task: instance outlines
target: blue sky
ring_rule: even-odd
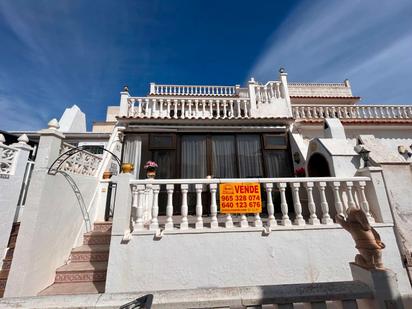
[[[290,81],[327,82],[340,82],[349,77],[355,95],[362,96],[364,104],[412,104],[412,1],[406,0],[376,1],[360,0],[335,1],[331,0],[275,1],[219,1],[188,0],[114,1],[28,1],[0,1],[0,129],[13,130],[37,130],[45,127],[50,118],[59,118],[66,107],[76,104],[86,113],[89,126],[93,120],[104,120],[107,106],[119,104],[119,92],[126,83],[132,95],[146,95],[149,82],[189,84],[243,84],[252,76],[263,82],[276,79],[278,67],[285,66]]]

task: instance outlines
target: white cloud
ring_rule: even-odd
[[[348,77],[351,81],[354,93],[363,97],[365,102],[393,103],[412,102],[412,94],[407,92],[412,75],[412,64],[410,55],[412,47],[412,1],[321,1],[305,1],[288,16],[283,24],[272,35],[262,53],[251,70],[249,75],[261,80],[275,79],[277,75],[276,69],[284,65],[289,73],[289,79],[296,81],[321,81],[328,82],[341,81]]]

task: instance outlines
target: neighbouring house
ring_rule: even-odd
[[[94,122],[92,132],[86,132],[85,117],[77,106],[67,109],[60,121],[51,120],[47,129],[36,132],[8,132],[15,136],[22,135],[18,143],[7,145],[0,139],[0,176],[1,196],[13,181],[13,190],[25,196],[24,212],[17,197],[0,200],[5,212],[7,226],[2,227],[4,259],[0,278],[5,297],[26,297],[59,295],[136,293],[197,290],[230,289],[235,287],[290,286],[287,303],[317,301],[299,297],[292,284],[317,284],[321,295],[330,295],[327,287],[343,291],[343,282],[360,282],[366,275],[350,264],[357,253],[352,237],[335,222],[336,215],[345,215],[349,207],[360,207],[387,247],[382,252],[384,265],[396,275],[396,289],[405,302],[411,297],[412,207],[408,204],[412,181],[412,105],[365,105],[353,94],[348,79],[341,83],[288,83],[286,72],[281,68],[278,80],[261,84],[252,78],[245,87],[234,86],[164,85],[151,83],[147,96],[133,97],[126,86],[120,94],[120,105],[108,107],[106,122]],[[229,212],[226,207],[243,207],[242,202],[224,205],[225,198],[222,185],[253,184],[259,191],[257,202],[261,209],[255,213]],[[380,298],[378,291],[362,286],[336,298],[318,300],[341,300],[344,306],[365,305],[359,299]],[[36,143],[36,158],[27,171],[27,155],[20,164],[6,153],[30,152],[29,141]],[[156,161],[155,176],[143,167],[147,161]],[[176,294],[162,294],[166,303]],[[255,301],[270,298],[253,294]]]

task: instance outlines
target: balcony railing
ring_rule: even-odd
[[[269,103],[272,98],[276,99],[280,99],[284,98],[284,94],[282,92],[281,83],[280,81],[276,81],[274,82],[270,82],[265,85],[256,85],[255,87],[256,101],[262,103]]]
[[[342,105],[298,105],[296,106],[292,106],[293,115],[295,119],[319,119],[328,118],[351,119],[412,119],[412,106],[406,105],[356,105],[352,106]]]
[[[250,104],[248,99],[222,99],[218,98],[196,99],[184,99],[182,98],[168,99],[161,97],[132,97],[128,99],[129,105],[128,113],[129,117],[142,118],[157,118],[180,119],[215,119],[250,118]]]
[[[369,185],[370,178],[364,177],[339,178],[334,177],[324,177],[320,178],[268,178],[246,179],[180,179],[158,180],[130,180],[132,206],[132,222],[136,231],[165,229],[166,230],[183,230],[208,228],[212,229],[262,227],[272,228],[286,226],[324,226],[334,224],[332,217],[336,214],[345,215],[347,208],[352,206],[361,208],[370,222],[376,222],[371,214],[365,190],[366,186]],[[263,190],[262,195],[265,201],[263,207],[267,213],[264,218],[258,213],[250,215],[242,214],[235,219],[232,214],[220,214],[218,210],[218,183],[242,183],[244,182],[259,182]],[[160,205],[159,192],[166,190],[167,196],[166,205]],[[166,217],[160,220],[159,213],[159,206],[166,206]],[[207,217],[204,216],[204,199],[207,199],[209,205]],[[195,201],[188,203],[188,192],[196,196]],[[174,205],[176,193],[181,196],[179,205]],[[180,217],[174,216],[174,210],[180,206]],[[277,203],[273,198],[275,190],[279,198]],[[189,208],[196,216],[188,218]],[[291,194],[293,203],[289,203],[291,199],[286,197]],[[280,209],[280,213],[275,213],[275,208]]]
[[[215,86],[193,85],[160,85],[152,83],[150,89],[150,95],[175,96],[236,96],[238,93],[236,86]]]

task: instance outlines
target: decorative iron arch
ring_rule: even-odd
[[[51,175],[56,175],[59,170],[59,169],[67,159],[68,159],[79,152],[87,152],[82,148],[85,146],[78,146],[80,147],[75,147],[61,154],[51,165],[48,170],[48,174]],[[121,164],[121,160],[112,152],[107,149],[103,148],[103,151],[107,152],[112,155],[113,159],[114,158],[118,164],[120,170]]]

